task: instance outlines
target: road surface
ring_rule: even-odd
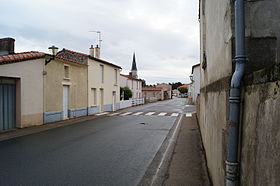
[[[75,124],[57,128],[35,134],[20,137],[0,142],[0,185],[107,185],[122,186],[127,185],[131,186],[139,183],[144,174],[179,115],[184,113],[193,111],[194,107],[185,105],[185,99],[176,98],[171,100],[159,102],[131,108],[113,113],[109,113],[88,121],[79,122]]]

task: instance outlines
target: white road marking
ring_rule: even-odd
[[[107,112],[102,112],[104,113],[99,113],[94,115],[100,116],[101,115],[105,115],[109,113]]]
[[[143,113],[144,112],[138,112],[136,113],[132,114],[134,115],[139,115]]]
[[[144,115],[150,116],[154,114],[156,112],[149,112],[146,114]]]
[[[159,114],[157,115],[159,116],[164,116],[168,113],[161,113]]]
[[[192,113],[186,113],[186,117],[192,117]]]
[[[108,116],[114,116],[119,114],[121,113],[113,113]]]
[[[121,114],[121,116],[125,116],[131,114],[133,112],[128,112]]]
[[[180,113],[173,113],[171,114],[172,118],[173,116],[177,117],[179,114]]]

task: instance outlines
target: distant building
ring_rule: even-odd
[[[164,98],[163,89],[159,87],[153,86],[144,86],[146,87],[142,87],[142,91],[143,97],[145,100],[145,102],[152,102],[157,101],[164,100]]]
[[[162,84],[157,84],[156,87],[158,88],[162,88],[163,94],[163,98],[164,100],[169,99],[171,99],[172,91],[172,86],[168,84],[164,83],[160,83]]]
[[[120,87],[128,87],[132,92],[132,99],[141,98],[142,98],[142,80],[137,78],[139,77],[138,76],[136,64],[135,54],[134,52],[133,56],[131,72],[128,74],[130,75],[120,74]]]
[[[197,64],[192,66],[192,73],[190,77],[191,77],[192,84],[190,86],[189,91],[190,96],[191,94],[192,102],[195,103],[196,103],[197,96],[200,94],[200,64]]]

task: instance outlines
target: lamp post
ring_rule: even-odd
[[[54,46],[52,46],[48,48],[51,54],[52,54],[50,59],[46,60],[45,61],[45,65],[46,65],[51,62],[51,61],[55,59],[55,55],[57,54],[58,48],[53,45]]]

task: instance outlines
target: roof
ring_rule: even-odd
[[[86,65],[87,65],[87,60],[89,55],[88,55],[81,53],[73,51],[63,48],[62,50],[57,53],[56,58],[57,58],[69,61],[75,63]]]
[[[189,88],[187,87],[191,84],[185,84],[180,86],[176,89],[183,88]]]
[[[133,58],[131,71],[137,71],[136,61],[135,57],[135,53],[134,51]]]
[[[162,88],[151,86],[144,86],[143,88],[142,86],[142,91],[161,91],[162,89]]]
[[[129,79],[135,80],[138,81],[143,81],[140,79],[134,78],[129,75],[121,74],[120,75]]]
[[[34,51],[29,51],[31,52],[26,52],[16,53],[12,54],[0,55],[0,65],[8,64],[12,63],[21,62],[23,61],[36,59],[45,57],[46,55],[45,53]]]
[[[192,73],[193,75],[194,68],[200,66],[200,63],[193,65],[192,68]]]
[[[121,69],[121,67],[119,66],[101,59],[93,57],[88,54],[78,52],[63,48],[63,50],[59,51],[57,55],[57,57],[61,57],[59,58],[63,59],[77,63],[82,64],[87,64],[87,59],[89,58],[102,63],[105,64],[116,67]]]

